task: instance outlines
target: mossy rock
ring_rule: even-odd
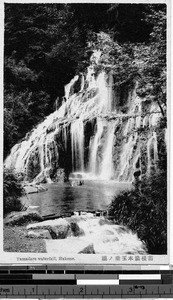
[[[5,217],[4,221],[4,225],[13,226],[17,225],[20,226],[29,223],[34,222],[38,222],[43,221],[43,219],[41,215],[36,211],[23,211],[21,212],[12,212]]]

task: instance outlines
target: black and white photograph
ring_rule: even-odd
[[[169,140],[169,113],[167,48],[168,40],[168,7],[166,1],[112,2],[86,2],[26,3],[18,2],[4,3],[4,13],[3,132],[3,252],[22,254],[27,253],[54,255],[59,258],[69,257],[70,264],[75,256],[97,262],[97,255],[106,264],[110,258],[112,264],[125,263],[153,263],[156,255],[161,259],[169,254],[168,226],[169,222],[168,172]]]

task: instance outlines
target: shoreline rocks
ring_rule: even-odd
[[[29,224],[26,228],[31,231],[29,231],[31,235],[40,237],[43,231],[45,235],[45,231],[49,232],[50,235],[49,236],[50,239],[65,239],[68,237],[74,236],[75,237],[84,236],[85,234],[83,229],[79,227],[76,220],[75,219],[69,220],[71,219],[67,220],[63,218],[57,218],[59,219],[51,220],[47,220],[42,222],[31,224]],[[46,234],[46,238],[48,238],[47,236]]]
[[[44,221],[42,217],[37,212],[33,211],[33,212],[26,211],[24,212],[11,212],[4,220],[4,225],[25,225],[25,237],[34,241],[36,239],[45,241],[47,253],[54,252],[59,255],[63,253],[68,254],[68,253],[75,254],[102,254],[111,253],[117,254],[121,253],[125,254],[130,252],[133,254],[146,254],[147,250],[146,245],[138,238],[136,233],[134,233],[126,227],[121,225],[117,225],[103,216],[96,216],[96,214],[88,213],[78,215],[76,214],[70,217]]]
[[[36,211],[26,211],[28,210],[20,212],[16,211],[12,212],[5,217],[4,220],[4,225],[8,226],[19,225],[17,226],[25,225],[30,222],[39,222],[43,221],[43,219],[41,215]]]
[[[48,188],[40,184],[36,184],[32,183],[32,184],[27,183],[29,184],[24,183],[23,186],[24,189],[27,194],[37,193],[39,192],[43,192],[48,190]]]

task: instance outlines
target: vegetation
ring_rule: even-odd
[[[165,143],[163,133],[166,126],[166,4],[160,4],[69,4],[29,4],[5,3],[5,10],[4,74],[4,157],[7,156],[12,146],[21,139],[38,123],[55,109],[55,101],[60,107],[64,93],[64,85],[68,83],[74,75],[83,71],[90,62],[90,57],[93,49],[101,51],[100,63],[94,68],[98,71],[104,70],[113,74],[115,90],[120,94],[120,101],[123,101],[123,92],[138,81],[137,94],[150,102],[157,102],[163,117],[161,127],[157,128],[158,134],[159,171],[148,178],[144,178],[130,191],[125,191],[115,198],[109,208],[109,216],[113,218],[116,223],[129,226],[132,230],[136,231],[140,239],[146,243],[149,253],[165,254],[167,250],[167,191]],[[4,215],[14,210],[19,211],[23,208],[20,199],[23,193],[18,175],[12,170],[4,169]]]
[[[150,254],[167,254],[167,184],[166,171],[161,171],[151,176],[143,178],[141,182],[138,182],[133,190],[123,192],[117,196],[116,196],[109,207],[109,216],[113,218],[117,224],[127,225],[131,229],[137,233],[139,238],[144,241],[147,247]]]
[[[5,8],[4,79],[4,156],[7,156],[12,146],[45,117],[53,111],[56,98],[60,107],[64,90],[64,85],[68,83],[75,74],[82,72],[89,63],[89,59],[93,48],[99,48],[102,52],[100,67],[108,71],[112,69],[116,88],[124,89],[124,85],[133,84],[134,78],[139,80],[138,93],[142,96],[147,96],[158,102],[163,115],[165,115],[166,91],[166,5],[162,4],[67,4],[22,4],[6,3]]]
[[[19,179],[18,174],[16,174],[13,170],[4,168],[4,172],[3,183],[4,181],[3,190],[3,197],[4,203],[3,210],[4,216],[12,211],[21,211],[23,208],[20,198],[24,193],[24,191]]]
[[[27,236],[28,232],[25,225],[23,226],[4,226],[3,236],[4,244],[3,242],[4,249],[2,249],[6,252],[15,252],[20,253],[18,252],[29,253],[46,253],[46,244],[44,239],[34,239],[30,237]]]

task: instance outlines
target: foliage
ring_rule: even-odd
[[[89,48],[93,49],[94,48],[101,51],[101,56],[99,62],[94,66],[97,72],[104,70],[113,74],[114,80],[114,87],[119,87],[125,84],[133,84],[134,78],[136,78],[138,73],[138,68],[133,58],[134,58],[133,49],[134,45],[129,43],[120,44],[112,39],[110,35],[103,32],[101,32],[93,37],[93,41],[89,43]]]
[[[58,105],[60,107],[64,93],[64,85],[68,83],[74,75],[84,70],[89,63],[89,59],[94,47],[99,48],[102,52],[100,64],[97,68],[113,72],[114,76],[115,88],[123,90],[125,85],[133,85],[135,79],[139,80],[138,94],[151,97],[159,104],[163,115],[165,114],[166,94],[166,13],[164,4],[97,4],[92,3],[42,4],[30,4],[8,3],[5,6],[4,63],[4,109],[4,157],[8,154],[11,147],[47,115],[53,112],[56,99],[60,99]]]
[[[14,170],[4,168],[4,175],[3,180],[4,184],[3,187],[3,199],[4,203],[3,210],[4,216],[12,211],[21,211],[23,208],[23,206],[21,202],[20,197],[23,195],[24,191],[20,182],[20,180],[19,175],[14,172]]]
[[[136,58],[140,63],[139,69],[140,79],[140,83],[138,93],[141,97],[141,87],[143,91],[143,96],[148,96],[158,103],[162,114],[164,117],[166,114],[166,5],[158,5],[154,6],[150,5],[148,7],[148,14],[145,15],[146,22],[152,25],[152,31],[150,34],[150,43],[140,45],[136,52]],[[149,89],[146,88],[149,87]]]
[[[91,35],[89,45],[89,49],[101,50],[101,56],[99,62],[95,67],[97,71],[104,70],[113,74],[114,80],[114,86],[117,91],[133,86],[136,81],[138,82],[137,93],[140,97],[144,97],[153,101],[156,101],[160,108],[162,115],[166,115],[166,5],[148,5],[142,6],[138,5],[137,12],[139,13],[139,8],[144,8],[141,12],[142,22],[146,22],[146,23],[150,29],[150,34],[146,28],[146,33],[148,32],[149,36],[145,42],[132,42],[130,36],[128,40],[115,37],[115,28],[107,33],[101,32]],[[111,6],[111,13],[116,11],[118,14],[118,8],[122,14],[122,6],[116,5]],[[126,27],[129,21],[127,20]]]
[[[111,4],[109,9],[108,11],[109,15],[108,24],[112,31],[114,39],[121,43],[128,42],[133,43],[139,42],[137,43],[147,42],[149,39],[150,34],[152,30],[152,25],[145,20],[145,16],[148,12],[148,5],[144,4],[135,4],[133,3],[129,4],[123,3],[125,4]]]
[[[167,186],[166,171],[161,172],[161,171],[148,178],[143,178],[141,182],[136,185],[135,188],[129,191],[125,191],[118,195],[114,199],[109,207],[109,216],[113,218],[116,223],[126,225],[131,229],[137,233],[139,238],[145,242],[149,253],[154,254],[167,254]]]
[[[45,116],[49,98],[49,95],[43,91],[32,92],[27,89],[19,92],[13,91],[9,91],[5,90],[4,95],[4,138],[5,136],[4,143],[4,155],[6,156],[9,150],[13,145],[13,144],[18,142],[18,140],[22,138],[27,132],[31,130],[33,126],[42,120]]]

